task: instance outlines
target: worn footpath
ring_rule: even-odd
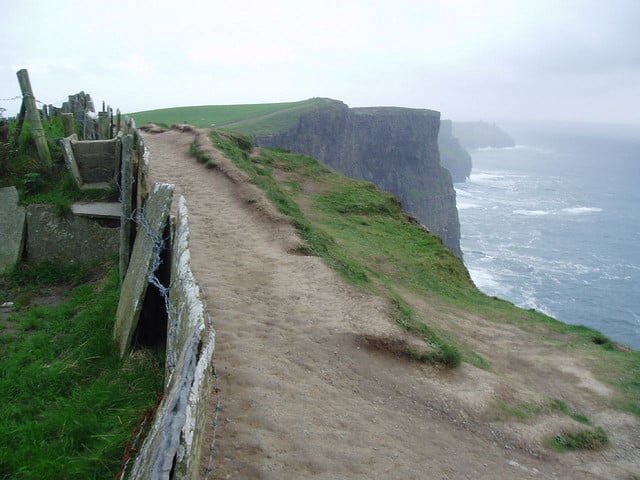
[[[513,326],[501,328],[468,314],[457,319],[457,329],[468,329],[468,335],[477,339],[476,349],[496,367],[493,373],[464,364],[454,372],[414,362],[373,347],[370,338],[402,339],[403,332],[391,320],[385,299],[362,294],[346,284],[318,258],[301,255],[294,228],[276,215],[266,215],[241,181],[217,169],[207,169],[188,153],[195,134],[173,130],[144,136],[151,153],[152,180],[175,183],[177,195],[185,195],[189,211],[193,273],[205,293],[216,330],[215,363],[219,387],[210,402],[210,418],[204,427],[215,440],[215,454],[203,451],[202,478],[269,479],[404,479],[631,478],[640,472],[638,422],[633,416],[611,412],[602,407],[592,415],[602,424],[615,426],[611,447],[601,452],[556,454],[542,448],[538,437],[563,419],[546,416],[542,425],[494,422],[488,414],[494,394],[502,389],[542,388],[546,381],[549,392],[565,387],[579,398],[581,393],[606,400],[609,390],[590,375],[583,365],[564,359],[564,371],[554,372],[551,354]],[[423,299],[413,299],[415,308],[435,308]],[[217,401],[221,405],[216,432],[212,424]]]

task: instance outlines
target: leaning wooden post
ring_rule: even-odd
[[[74,118],[73,113],[62,113],[61,115],[64,131],[64,136],[67,137],[75,133]]]
[[[18,81],[23,95],[23,100],[26,110],[26,121],[30,123],[31,131],[36,147],[39,159],[48,167],[52,166],[51,156],[46,137],[41,121],[39,112],[37,108],[28,73],[25,68],[17,72]]]

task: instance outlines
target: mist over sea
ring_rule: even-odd
[[[472,151],[473,169],[469,182],[455,184],[461,227],[461,244],[465,262],[476,285],[484,292],[510,301],[525,308],[534,308],[567,323],[586,325],[636,349],[640,349],[640,128],[589,125],[548,125],[500,125],[515,138],[517,147],[504,149],[484,149]]]

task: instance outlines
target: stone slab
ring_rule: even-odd
[[[72,141],[71,145],[79,171],[83,183],[109,183],[115,178],[116,151],[116,140],[94,140],[92,141]]]
[[[26,260],[30,262],[39,263],[47,261],[69,263],[77,263],[89,265],[111,259],[117,255],[119,243],[119,227],[106,227],[94,220],[74,215],[62,217],[57,214],[54,205],[28,205],[26,214],[27,226]]]
[[[83,183],[81,187],[81,190],[110,190],[112,186],[112,182],[93,182],[91,183]]]
[[[99,218],[118,219],[121,215],[121,204],[117,202],[103,202],[81,203],[77,202],[72,205],[72,213],[77,216],[93,218]]]
[[[0,188],[0,274],[10,270],[21,260],[24,248],[25,236],[25,228],[26,212],[24,207],[18,205],[18,193],[15,187]]]
[[[213,378],[211,365],[215,347],[215,332],[208,316],[201,292],[192,273],[190,264],[188,214],[184,197],[179,198],[178,217],[173,237],[171,269],[170,313],[167,343],[167,382],[164,395],[149,432],[134,463],[129,480],[150,478],[177,480],[199,478],[199,469],[207,430],[203,428],[206,418]]]
[[[83,183],[71,144],[77,140],[77,135],[73,134],[71,136],[63,138],[61,142],[63,153],[64,158],[67,168],[72,175],[77,185],[81,188]]]
[[[140,225],[139,232],[135,240],[128,268],[122,284],[121,293],[116,316],[113,335],[118,344],[121,356],[125,355],[130,349],[134,333],[137,327],[150,276],[153,274],[154,261],[161,253],[157,250],[161,245],[162,236],[168,221],[175,186],[170,184],[155,183],[141,214],[139,220]]]
[[[121,281],[123,281],[127,271],[132,251],[134,226],[131,217],[133,213],[133,184],[134,180],[133,157],[133,135],[129,134],[121,138],[120,142],[121,146],[120,167],[120,199],[122,203],[121,211],[120,252],[119,266],[120,270]],[[143,205],[139,205],[136,211],[141,211]]]

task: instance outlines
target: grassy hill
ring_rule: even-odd
[[[187,123],[199,127],[208,127],[213,126],[227,130],[240,132],[249,135],[274,133],[283,131],[294,125],[300,115],[308,111],[329,106],[333,104],[341,104],[337,101],[321,98],[315,98],[297,102],[262,104],[220,105],[180,107],[137,112],[129,114],[139,126],[150,123],[166,126],[177,124]]]

